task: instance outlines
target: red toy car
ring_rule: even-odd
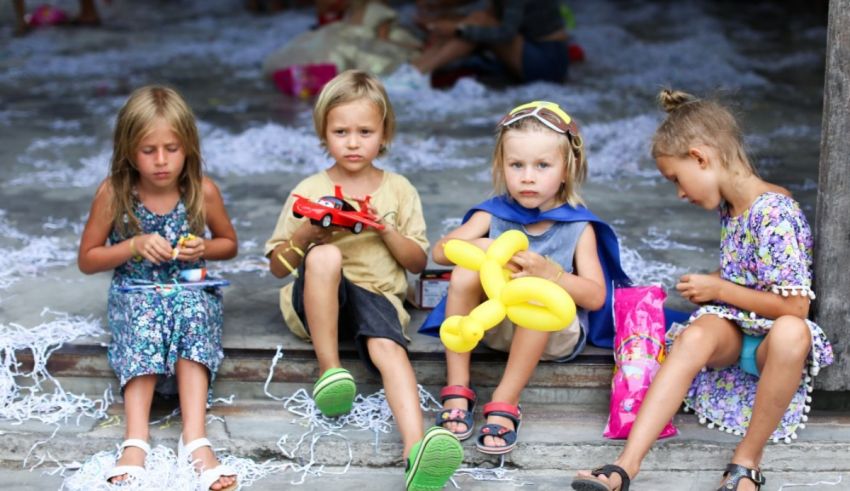
[[[355,199],[361,209],[357,210],[344,200],[341,187],[336,184],[334,196],[326,196],[314,201],[299,195],[293,195],[297,198],[293,205],[293,214],[296,218],[309,217],[312,223],[327,228],[333,226],[348,228],[355,234],[361,233],[366,225],[379,230],[384,230],[384,225],[377,222],[378,218],[368,211],[368,205],[371,197],[367,196],[363,199]]]

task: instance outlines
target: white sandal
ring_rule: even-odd
[[[199,491],[209,491],[211,486],[220,478],[226,476],[233,476],[234,478],[238,475],[232,468],[226,465],[221,464],[211,469],[206,469],[201,472],[198,488]],[[193,459],[192,454],[195,450],[205,446],[212,448],[210,441],[206,438],[200,438],[193,441],[184,446],[181,435],[178,442],[178,459],[186,459],[194,463],[197,459]],[[238,488],[238,482],[235,482],[230,486],[223,488],[218,491],[231,491]]]
[[[116,465],[106,474],[106,480],[112,484],[111,479],[124,475],[128,475],[128,478],[141,479],[145,472],[145,468],[141,466],[131,465]],[[123,454],[123,450],[128,447],[135,447],[140,449],[147,455],[152,451],[149,445],[146,441],[139,439],[134,439],[130,438],[122,442],[119,448],[116,460],[116,464]]]

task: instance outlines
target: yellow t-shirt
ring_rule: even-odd
[[[394,258],[376,231],[370,227],[357,234],[343,232],[335,234],[330,242],[338,247],[342,254],[343,274],[348,280],[369,291],[382,295],[389,300],[396,309],[403,329],[407,327],[410,317],[403,307],[403,300],[406,294],[407,282],[405,270]],[[372,194],[371,203],[385,222],[395,227],[401,234],[417,243],[426,253],[429,245],[426,234],[426,227],[419,195],[415,188],[405,177],[385,170],[382,180],[377,190]],[[314,200],[326,196],[334,196],[334,184],[324,170],[302,180],[292,191],[284,205],[272,235],[265,245],[265,256],[269,255],[278,245],[288,240],[307,218],[296,219],[291,212],[295,193]],[[309,335],[294,310],[292,303],[293,281],[282,287],[280,291],[280,308],[286,323],[292,332],[302,338],[309,339]],[[351,203],[357,209],[357,203]]]

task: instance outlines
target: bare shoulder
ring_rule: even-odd
[[[212,199],[220,199],[221,194],[219,188],[215,182],[211,178],[204,176],[202,183],[202,187],[205,200],[208,201]]]
[[[94,196],[92,203],[92,208],[108,215],[108,210],[111,210],[114,194],[114,189],[108,178],[105,179],[99,184]]]
[[[95,193],[95,199],[111,199],[113,194],[113,187],[109,179],[105,178],[99,185]]]
[[[586,222],[585,226],[578,240],[595,240],[596,236],[595,230],[593,224],[590,222]]]
[[[768,192],[772,192],[791,198],[793,198],[791,191],[784,187],[769,182],[765,182]]]

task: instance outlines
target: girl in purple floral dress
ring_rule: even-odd
[[[685,408],[695,412],[703,424],[743,436],[724,472],[719,490],[757,490],[766,482],[758,468],[768,440],[790,442],[805,425],[810,406],[814,375],[833,362],[832,348],[820,327],[807,319],[811,300],[812,234],[801,208],[784,189],[761,180],[744,152],[739,127],[730,112],[718,103],[696,99],[689,94],[665,90],[658,97],[668,116],[654,135],[652,152],[660,172],[677,187],[679,197],[708,210],[719,209],[721,222],[720,269],[712,274],[684,274],[676,287],[683,297],[701,306],[684,326],[671,330],[667,337],[674,340],[670,354],[651,384],[623,451],[614,463],[590,472],[580,472],[572,486],[579,490],[627,490],[652,444],[684,398]]]
[[[205,260],[230,259],[237,254],[236,236],[217,186],[203,175],[197,127],[192,112],[177,91],[161,86],[146,86],[135,91],[121,109],[116,122],[110,176],[98,187],[80,245],[78,265],[85,274],[114,270],[108,303],[108,317],[112,338],[108,353],[109,361],[119,379],[123,394],[127,428],[114,467],[103,475],[111,484],[136,479],[141,487],[150,487],[143,463],[150,448],[147,442],[151,401],[158,380],[176,378],[183,424],[177,457],[194,462],[199,471],[197,489],[233,489],[237,484],[234,470],[219,464],[205,435],[206,408],[209,385],[224,355],[221,346],[221,293],[215,289],[177,288],[169,292],[153,290],[126,290],[136,279],[165,284],[176,280],[181,270],[204,267]]]

